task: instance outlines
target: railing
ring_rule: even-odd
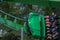
[[[9,14],[8,14],[0,10],[1,14],[0,14],[0,22],[4,23],[8,27],[18,31],[20,31],[22,26],[23,27],[25,32],[28,32],[26,31],[26,27],[24,25],[19,24],[16,22],[17,21],[17,19],[19,20],[22,20],[20,18],[18,18]],[[41,19],[41,23],[39,19],[40,24],[39,25],[41,24],[41,26],[38,27],[37,25],[36,28],[33,28],[31,31],[33,31],[34,30],[35,33],[36,33],[36,31],[39,32],[41,31],[41,34],[37,36],[40,36],[41,38],[39,39],[44,40],[46,35],[45,35],[45,23],[44,23],[44,16],[42,15],[41,16],[38,16],[38,20],[39,18]],[[7,19],[7,16],[11,17],[15,19],[13,21],[11,21]],[[38,29],[36,29],[36,28],[40,28],[41,27],[41,30],[39,29],[39,31],[37,31]],[[37,20],[36,22],[34,22],[31,20],[34,23],[36,23],[38,21],[37,19],[36,19]],[[35,21],[35,18],[32,16],[32,19],[34,18]],[[1,16],[4,14],[4,17]],[[35,24],[32,24],[32,25],[35,25]],[[31,26],[30,26],[30,29],[31,29]],[[24,21],[24,19],[22,19]],[[35,35],[32,35],[35,36]],[[33,32],[32,33],[33,34]],[[40,17],[41,17],[41,18]],[[36,29],[36,30],[35,29]],[[41,35],[41,36],[40,35]],[[23,38],[23,37],[22,37]]]
[[[0,22],[4,23],[6,26],[15,30],[20,31],[21,27],[25,28],[24,27],[24,25],[19,24],[16,22],[18,18],[18,20],[23,20],[25,23],[24,19],[19,18],[11,15],[7,13],[5,13],[5,12],[0,10]],[[14,18],[13,21],[8,20],[7,16],[10,17]],[[4,17],[1,16],[4,15]]]
[[[24,21],[24,19],[13,16],[7,13],[5,13],[5,12],[0,10],[1,13],[11,17],[15,19],[21,20]]]

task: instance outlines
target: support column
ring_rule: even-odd
[[[24,35],[23,26],[21,29],[21,40],[24,40]]]

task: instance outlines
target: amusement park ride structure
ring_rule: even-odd
[[[20,31],[20,30],[22,26],[26,34],[27,32],[31,33],[32,36],[34,37],[35,36],[40,38],[40,40],[45,40],[46,36],[46,29],[45,25],[46,27],[45,22],[45,16],[43,15],[38,15],[38,14],[34,12],[30,12],[29,15],[28,20],[25,21],[24,19],[21,19],[17,17],[11,15],[0,10],[0,22],[4,24],[8,27],[18,31]],[[43,7],[56,8],[60,8],[60,4],[59,6],[60,2],[60,0],[32,0],[34,1],[30,0],[1,0],[1,2],[5,1],[6,2],[16,2],[24,4],[36,5],[40,5],[42,7],[43,5]],[[25,24],[26,25],[21,25],[16,22],[18,18],[18,20],[23,20]],[[14,21],[12,21],[8,20],[7,16],[10,17],[14,18]],[[4,18],[3,16],[4,14]],[[60,18],[60,17],[59,16],[59,18]],[[28,28],[29,28],[29,29],[28,30]],[[30,31],[31,32],[29,32],[29,31]]]

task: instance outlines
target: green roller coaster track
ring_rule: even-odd
[[[17,2],[25,4],[37,5],[39,5],[45,7],[49,7],[54,8],[52,7],[59,8],[60,7],[59,3],[60,5],[60,0],[32,0],[34,1],[30,0],[4,0],[2,1],[13,2]]]
[[[29,17],[28,20],[28,26],[29,24],[28,28],[29,26],[32,34],[32,36],[37,36],[38,37],[42,40],[44,40],[46,35],[45,34],[45,29],[44,16],[42,15],[37,15],[36,13],[32,12],[31,12]],[[26,34],[27,32],[26,26],[22,25],[17,23],[16,20],[19,19],[20,21],[20,18],[18,18],[9,14],[6,13],[0,10],[0,22],[6,25],[6,26],[15,30],[20,31],[21,27],[23,27]],[[7,15],[14,18],[14,21],[11,21],[7,19]],[[3,16],[2,18],[3,14],[5,14],[4,17]],[[22,18],[21,20],[23,20]],[[41,37],[42,38],[40,38],[40,37]]]
[[[33,15],[31,14],[32,16],[33,17],[29,16],[31,18],[28,18],[28,24],[30,28],[32,35],[33,36],[40,36],[41,38],[39,39],[44,40],[45,40],[45,35],[46,37],[45,33],[45,29],[44,16],[42,15],[37,16],[37,15],[33,13]],[[34,1],[30,0],[4,0],[2,1],[11,2],[18,2],[24,4],[37,5],[39,5],[44,7],[55,8],[60,8],[60,4],[59,6],[60,2],[60,0],[32,0]],[[0,21],[6,25],[11,28],[19,31],[21,28],[22,27],[23,27],[25,32],[27,32],[26,27],[26,26],[18,24],[17,24],[16,20],[19,19],[20,19],[20,18],[13,16],[10,15],[3,12],[4,11],[1,11],[2,15],[4,13],[5,15],[3,18],[1,14],[0,17]],[[13,22],[7,19],[7,15],[13,17],[14,19],[14,21]],[[23,19],[22,18],[22,20],[23,20]],[[40,23],[39,24],[39,22],[40,22]],[[36,25],[36,23],[37,23],[37,24]],[[38,31],[37,32],[37,30],[38,30]]]

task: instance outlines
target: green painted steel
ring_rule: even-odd
[[[41,15],[41,40],[45,40],[46,34],[45,22],[44,17],[45,16]]]
[[[39,5],[47,7],[49,5],[47,1],[39,0],[32,0],[34,1],[30,0],[5,0],[3,1],[12,2],[16,2],[24,4],[36,5]]]
[[[60,1],[60,0],[49,0],[52,1]]]
[[[45,36],[45,25],[44,16],[42,15],[38,15],[37,13],[33,12],[32,11],[29,15],[28,22],[28,27],[30,27],[30,30],[32,34],[32,36],[34,36],[38,37],[42,40],[44,40]],[[3,17],[2,18],[2,14],[7,14],[4,12],[0,15],[0,22],[1,22],[6,25],[6,26],[15,30],[20,31],[21,27],[23,27],[25,32],[26,33],[27,33],[26,26],[18,24],[17,25],[17,21],[16,23],[17,19],[15,17],[14,21],[11,21],[7,19],[7,15],[6,15]],[[8,16],[9,16],[9,15],[8,14]]]
[[[45,7],[54,7],[59,8],[60,7],[59,3],[60,5],[60,0],[32,0],[34,1],[30,0],[4,0],[2,1],[13,2],[19,2],[25,4],[27,4],[38,5]]]
[[[32,31],[32,35],[35,36],[40,36],[41,38],[41,30],[40,26],[41,28],[40,24],[40,20],[41,22],[40,18],[36,13],[32,12],[29,14],[28,23],[29,26],[31,31]]]
[[[60,4],[59,6],[60,2],[60,1],[49,1],[49,3],[50,7],[55,8],[60,8]]]
[[[23,27],[25,32],[26,32],[25,26],[17,23],[17,21],[16,23],[17,19],[21,20],[21,19],[11,15],[7,13],[5,13],[5,12],[0,10],[1,14],[0,12],[0,22],[1,22],[6,25],[8,25],[6,26],[15,30],[20,31],[21,27]],[[14,18],[14,21],[12,21],[8,20],[7,16]],[[1,16],[4,15],[4,17]]]
[[[29,15],[28,24],[30,28],[31,32],[32,30],[32,35],[35,36],[39,36],[41,40],[44,40],[46,36],[45,33],[45,25],[44,16],[42,15],[38,15],[37,13],[33,12],[32,11]]]
[[[16,23],[8,20],[4,18],[1,17],[0,20],[1,22],[8,26],[8,27],[18,31],[20,31],[21,27],[25,27],[24,26]]]

